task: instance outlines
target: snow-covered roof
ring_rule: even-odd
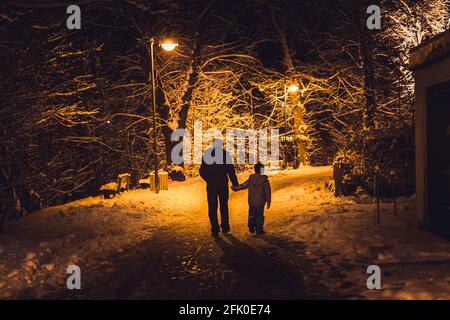
[[[443,58],[450,55],[450,29],[426,41],[425,41],[415,48],[411,49],[410,54],[410,64],[409,68],[412,70],[416,70],[430,63]]]

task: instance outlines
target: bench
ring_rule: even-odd
[[[123,191],[129,191],[129,189],[131,181],[131,175],[127,173],[123,173],[125,174],[119,174],[117,180],[117,182],[111,182],[102,186],[100,189],[100,191],[103,195],[105,199],[110,199],[113,197],[117,194],[119,194]]]

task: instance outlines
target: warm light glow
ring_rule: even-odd
[[[295,84],[292,84],[294,85],[290,85],[288,88],[288,91],[291,93],[295,93],[299,91],[299,86]]]
[[[160,45],[163,49],[163,50],[167,51],[171,51],[178,47],[178,43],[172,40],[164,40],[164,41],[160,43]]]

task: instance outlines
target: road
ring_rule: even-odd
[[[315,247],[313,241],[309,243],[290,239],[278,231],[289,222],[289,204],[278,201],[276,195],[282,193],[283,189],[312,183],[314,187],[325,184],[331,173],[327,170],[302,176],[301,181],[297,175],[271,179],[274,196],[272,207],[266,214],[266,235],[257,237],[247,232],[247,216],[246,191],[230,194],[230,220],[232,231],[230,235],[221,235],[217,240],[210,236],[203,185],[194,184],[199,198],[192,200],[186,208],[182,201],[173,203],[170,207],[171,215],[147,238],[136,244],[124,247],[121,251],[99,259],[108,261],[107,267],[101,263],[90,263],[88,267],[83,268],[83,287],[81,291],[55,290],[47,294],[42,298],[68,298],[107,299],[111,298],[132,299],[256,299],[264,298],[285,299],[318,298],[355,298],[359,289],[357,283],[355,290],[350,290],[355,284],[349,282],[330,258],[334,253],[322,252]],[[343,261],[339,268],[359,268]],[[179,193],[183,192],[185,185],[179,185]]]

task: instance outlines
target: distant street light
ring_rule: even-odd
[[[286,169],[288,164],[287,159],[287,154],[286,150],[287,148],[286,144],[287,140],[287,110],[286,112],[288,93],[293,94],[299,91],[299,85],[297,84],[293,84],[287,85],[286,82],[286,78],[284,81],[284,140],[284,145],[283,149],[284,153],[284,161]]]
[[[297,84],[292,84],[288,86],[288,92],[291,93],[295,93],[299,91],[299,85]]]
[[[157,137],[156,102],[156,94],[155,73],[154,50],[155,38],[151,37],[150,42],[151,67],[151,75],[152,97],[152,105],[153,131],[154,135],[153,139],[154,159],[154,164],[155,186],[155,192],[159,194],[159,179],[158,175],[159,167],[159,162],[157,152]],[[171,40],[167,39],[160,42],[160,45],[164,51],[173,51],[179,44]]]

